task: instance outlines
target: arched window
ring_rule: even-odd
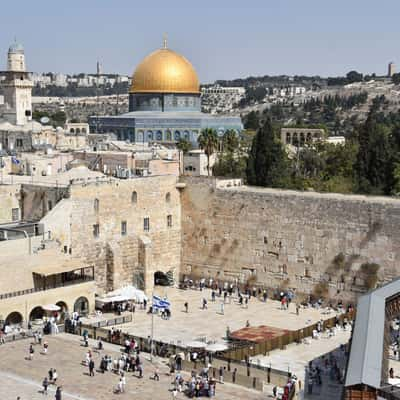
[[[165,197],[166,202],[169,203],[170,203],[171,199],[171,194],[168,192]]]
[[[162,140],[162,131],[158,130],[160,131],[157,131],[156,135],[156,139],[160,141]]]
[[[77,128],[76,131],[77,134],[80,134],[80,128]]]
[[[147,130],[147,140],[151,141],[152,139],[153,141],[153,133],[150,129],[148,132]]]
[[[169,130],[167,130],[166,133],[166,139],[167,141],[171,141],[172,139],[172,132]]]
[[[178,131],[175,131],[174,137],[176,141],[177,139],[177,141],[181,138],[181,134],[180,131],[176,130]]]
[[[86,134],[87,133],[86,128],[82,128],[82,133]]]
[[[75,132],[74,128],[70,128],[70,133],[75,133]]]
[[[137,192],[135,191],[133,192],[132,193],[131,198],[131,202],[132,204],[136,204],[137,202]]]
[[[96,198],[94,201],[94,211],[97,213],[99,210],[99,200]]]
[[[85,315],[88,313],[89,309],[89,303],[87,298],[85,297],[81,297],[77,299],[74,304],[74,311],[79,313],[81,315]]]

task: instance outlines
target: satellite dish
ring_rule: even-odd
[[[40,119],[41,124],[47,124],[51,121],[50,120],[48,117],[44,116]]]

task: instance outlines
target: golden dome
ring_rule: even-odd
[[[132,84],[130,89],[130,93],[180,93],[199,94],[199,81],[196,73],[190,62],[183,56],[169,49],[165,47],[153,52],[144,59],[135,70],[132,79]]]

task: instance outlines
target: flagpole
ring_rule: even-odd
[[[150,349],[150,360],[152,363],[153,359],[153,345],[154,327],[154,291],[153,289],[152,296],[152,313],[151,328],[151,332]]]

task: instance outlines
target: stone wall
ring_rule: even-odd
[[[20,203],[21,199],[20,193],[21,185],[17,184],[12,185],[0,185],[0,223],[8,223],[12,221],[12,209],[18,209],[19,219],[21,218],[21,207]]]
[[[261,285],[273,288],[295,288],[298,292],[313,293],[317,296],[351,299],[357,294],[374,285],[377,278],[380,282],[391,279],[399,274],[398,260],[400,256],[400,200],[374,197],[331,194],[307,193],[235,186],[219,188],[215,180],[204,178],[182,178],[186,185],[182,195],[182,221],[183,243],[181,272],[194,275],[211,276],[225,280],[237,279],[242,282],[257,282]],[[380,267],[365,265],[365,263],[377,263]]]
[[[180,194],[176,186],[177,178],[172,175],[162,177],[149,177],[123,181],[114,181],[84,185],[71,185],[72,212],[71,217],[71,252],[74,257],[83,257],[88,265],[96,265],[96,280],[100,290],[111,290],[126,284],[134,284],[141,287],[145,285],[147,291],[153,288],[153,276],[156,271],[166,272],[172,269],[178,278],[180,264],[181,242],[181,219]],[[144,220],[149,217],[150,231],[144,231]],[[121,223],[126,221],[126,235],[121,234]],[[98,224],[99,228],[98,238],[94,237],[93,227]],[[167,226],[167,215],[172,217],[172,227]]]

